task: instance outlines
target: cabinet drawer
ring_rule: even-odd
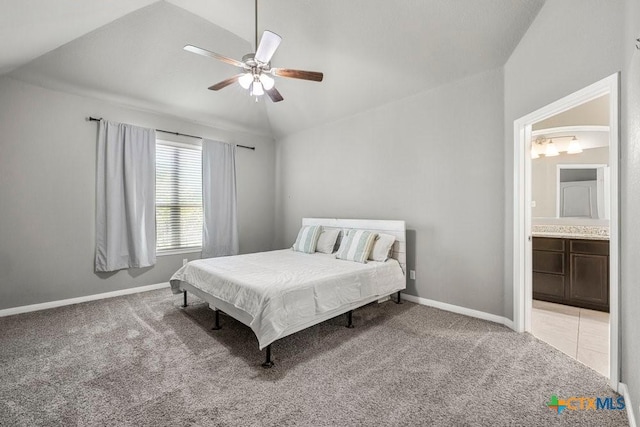
[[[565,256],[563,252],[552,252],[535,250],[533,253],[533,271],[544,273],[565,274]]]
[[[533,275],[533,292],[536,296],[540,295],[557,297],[563,300],[565,292],[565,277],[560,275],[551,274],[534,272]]]
[[[599,255],[609,255],[609,241],[587,240],[570,240],[570,253],[577,253]]]
[[[558,251],[563,252],[565,249],[565,239],[555,238],[534,237],[532,245],[533,250],[537,250]]]

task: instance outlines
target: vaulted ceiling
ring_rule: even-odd
[[[259,5],[259,32],[268,29],[282,36],[283,41],[272,60],[272,66],[322,71],[326,76],[322,83],[280,78],[275,83],[286,100],[275,105],[263,98],[258,103],[236,84],[216,93],[206,87],[237,73],[233,66],[182,51],[184,44],[193,44],[236,59],[254,50],[254,0],[81,0],[4,0],[0,8],[0,73],[41,86],[110,100],[227,128],[246,128],[278,137],[357,113],[458,79],[503,65],[541,8],[543,0],[260,0]]]

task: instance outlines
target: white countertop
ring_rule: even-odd
[[[573,225],[532,225],[532,236],[537,237],[562,238],[593,240],[609,240],[609,226],[581,226]]]
[[[609,241],[609,236],[596,235],[592,234],[563,233],[541,232],[531,232],[534,237],[560,238],[576,239],[593,240],[604,240]]]

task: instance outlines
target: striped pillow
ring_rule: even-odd
[[[307,253],[314,253],[316,249],[317,242],[322,230],[321,226],[303,226],[300,230],[297,237],[292,249],[296,251]]]
[[[336,258],[344,260],[348,260],[363,263],[365,263],[370,253],[376,238],[377,234],[368,231],[360,230],[350,230],[347,235],[343,239],[339,249],[336,254]]]

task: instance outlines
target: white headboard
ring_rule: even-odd
[[[397,220],[377,220],[355,219],[321,218],[302,218],[302,225],[319,225],[324,228],[333,229],[339,229],[344,231],[340,235],[339,240],[343,236],[345,229],[357,229],[388,234],[395,236],[396,240],[393,246],[391,257],[397,260],[406,274],[406,230],[405,221]]]

